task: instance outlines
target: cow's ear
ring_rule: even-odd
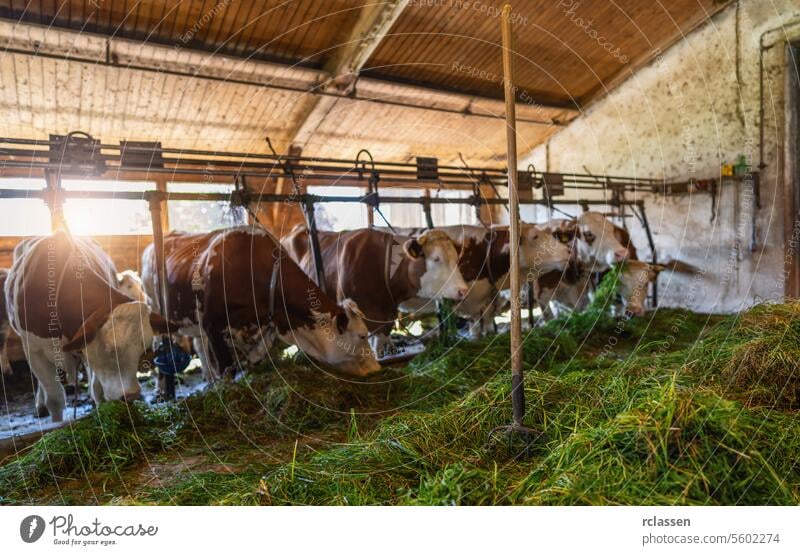
[[[99,309],[94,312],[86,319],[81,327],[71,339],[61,347],[63,351],[68,352],[74,351],[82,349],[95,338],[98,331],[107,320],[110,312],[104,309]]]
[[[349,324],[349,318],[345,311],[343,311],[338,313],[335,317],[335,322],[336,328],[340,334],[344,334]]]
[[[159,314],[150,311],[149,316],[149,321],[152,328],[154,332],[159,333],[168,333],[170,325],[168,321]],[[172,329],[177,329],[174,325]]]
[[[414,259],[424,258],[424,251],[421,243],[416,239],[408,239],[403,245],[404,250],[408,256]]]

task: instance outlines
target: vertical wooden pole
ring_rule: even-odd
[[[167,176],[163,174],[156,174],[156,190],[163,194],[163,198],[160,202],[160,217],[162,229],[163,231],[168,232],[170,228],[169,223],[169,216],[167,202]]]
[[[51,214],[51,230],[53,232],[67,228],[63,212],[63,198],[61,195],[62,190],[61,181],[61,174],[60,170],[53,171],[45,170],[45,176],[46,186],[48,193],[48,199],[47,204]]]
[[[510,234],[511,338],[512,400],[513,414],[513,426],[522,428],[525,410],[521,344],[520,268],[519,263],[519,242],[520,236],[518,194],[516,134],[514,71],[514,57],[515,47],[511,15],[513,9],[507,3],[503,9],[501,21],[502,35],[505,107],[507,131],[508,186],[509,200]]]
[[[164,221],[162,217],[162,203],[166,197],[164,193],[158,192],[149,197],[149,204],[153,234],[154,252],[156,267],[156,294],[158,301],[158,305],[164,318],[169,319],[167,291],[165,280],[165,260],[163,247],[164,229]],[[175,374],[163,374],[163,383],[158,385],[162,389],[161,394],[165,400],[173,400],[175,396]],[[170,340],[165,334],[162,338],[162,345]]]
[[[149,199],[149,206],[151,214],[151,221],[153,234],[154,252],[156,267],[156,293],[158,302],[158,306],[162,314],[165,318],[169,318],[166,299],[164,282],[165,276],[165,267],[163,247],[163,239],[164,235],[161,202],[161,194],[152,194]]]

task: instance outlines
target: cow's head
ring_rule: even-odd
[[[65,351],[81,351],[83,360],[101,385],[105,400],[132,400],[140,398],[141,392],[136,375],[141,355],[152,343],[154,334],[167,332],[167,323],[165,319],[149,310],[145,303],[136,301],[119,304],[110,311],[106,309],[99,309],[87,317],[82,326],[74,336],[61,347]]]
[[[585,212],[577,218],[578,233],[579,237],[577,242],[579,259],[594,271],[603,271],[609,269],[613,264],[624,262],[628,257],[628,249],[620,243],[615,232],[615,226],[602,215],[596,212]]]
[[[355,302],[350,299],[345,299],[339,305],[339,310],[332,314],[326,313],[314,312],[315,324],[313,328],[304,327],[290,331],[283,339],[296,344],[304,352],[313,358],[328,365],[345,374],[363,377],[379,371],[380,367],[368,342],[368,330],[362,313]]]
[[[662,270],[664,270],[664,266],[656,264],[650,264],[636,260],[627,261],[619,276],[619,291],[622,296],[625,312],[633,316],[643,316],[645,312],[645,305],[648,289],[648,284],[655,281]]]
[[[143,282],[139,275],[134,270],[125,270],[125,271],[117,273],[117,284],[119,291],[128,297],[133,300],[147,303],[149,299],[145,292]]]
[[[468,288],[458,267],[458,254],[452,241],[445,232],[437,230],[429,230],[417,238],[406,241],[403,246],[407,255],[413,259],[424,260],[424,272],[418,276],[420,287],[417,296],[423,298],[437,299],[441,298],[460,300],[466,296]]]
[[[571,251],[569,243],[560,241],[548,230],[532,224],[522,224],[520,231],[520,249],[519,253],[521,270],[531,275],[531,280],[544,273],[556,270],[562,272],[570,260]]]

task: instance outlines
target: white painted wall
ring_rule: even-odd
[[[699,311],[729,312],[765,299],[783,296],[783,178],[784,88],[785,46],[788,40],[800,40],[800,25],[788,26],[800,18],[800,0],[741,0],[738,11],[735,3],[667,51],[652,64],[641,70],[603,99],[588,107],[582,117],[521,159],[520,169],[533,162],[537,169],[566,172],[583,172],[586,166],[592,173],[674,179],[718,177],[722,161],[734,161],[739,154],[745,154],[755,169],[758,164],[759,124],[759,38],[765,31],[784,25],[784,30],[767,34],[764,43],[776,45],[765,52],[765,167],[762,173],[762,209],[758,212],[756,251],[749,252],[748,187],[740,189],[741,226],[737,235],[734,223],[734,187],[724,188],[716,222],[710,223],[710,195],[702,193],[667,198],[644,194],[660,260],[678,259],[702,270],[696,276],[663,273],[659,281],[662,305],[687,306]],[[649,255],[646,239],[638,226],[631,227],[641,258]],[[734,245],[738,234],[743,246],[741,261],[736,260]]]

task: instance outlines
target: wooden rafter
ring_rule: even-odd
[[[344,96],[352,92],[361,70],[407,5],[407,0],[392,0],[381,3],[370,4],[363,7],[349,37],[325,65],[326,77],[319,86],[325,93],[338,93]],[[297,127],[291,144],[301,148],[305,145],[334,107],[339,99],[335,96],[317,96],[310,104]]]
[[[261,87],[306,95],[312,99],[312,107],[319,98],[340,99],[346,92],[333,85],[331,69],[341,78],[334,82],[347,85],[355,67],[363,68],[363,60],[377,44],[381,24],[365,34],[370,45],[348,49],[349,55],[342,54],[334,58],[326,70],[211,54],[186,48],[178,50],[158,44],[105,36],[0,19],[0,46],[6,55],[21,55],[70,62],[94,67],[108,67],[213,81],[234,85]],[[360,77],[357,94],[349,94],[346,98],[358,101],[428,110],[457,113],[466,117],[502,118],[504,108],[502,99],[473,95],[431,87],[424,87],[368,77]],[[573,108],[535,103],[518,107],[518,120],[523,122],[560,125],[577,116],[577,110]],[[353,39],[344,44],[356,44],[358,40]],[[299,117],[301,122],[309,118]]]

